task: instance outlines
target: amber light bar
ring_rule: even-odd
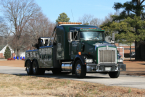
[[[80,22],[58,22],[58,24],[83,24]]]

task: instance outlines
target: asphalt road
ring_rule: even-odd
[[[87,74],[86,78],[80,79],[76,78],[75,75],[69,74],[64,74],[66,73],[59,75],[53,75],[51,71],[46,71],[46,74],[44,75],[40,75],[37,77],[49,77],[54,78],[74,80],[83,81],[97,83],[99,83],[111,86],[116,86],[131,87],[136,88],[145,89],[145,77],[137,76],[136,76],[120,75],[120,77],[115,79],[110,78],[108,74],[105,74],[91,73],[92,74],[88,73]],[[10,74],[17,75],[22,75],[20,76],[25,75],[25,76],[27,75],[25,69],[26,68],[16,67],[0,66],[0,73]]]

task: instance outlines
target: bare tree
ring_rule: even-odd
[[[97,18],[93,18],[90,22],[90,25],[93,25],[99,27],[101,25],[102,21],[101,20]]]
[[[8,27],[6,23],[5,22],[4,18],[2,17],[0,17],[0,35],[3,36],[7,35],[8,33]]]
[[[25,32],[27,32],[31,38],[29,40],[29,45],[30,47],[36,43],[37,43],[37,39],[40,37],[50,37],[55,25],[55,24],[50,21],[45,15],[42,15],[44,14],[40,12],[37,17],[34,18],[29,21],[25,29]]]
[[[102,22],[101,26],[105,25],[109,23],[113,22],[114,18],[117,18],[115,17],[119,15],[119,12],[114,12],[116,13],[110,13],[106,16],[105,17],[105,18]],[[115,22],[119,22],[119,20],[115,20]]]
[[[8,38],[10,34],[9,31],[9,29],[6,22],[5,21],[3,17],[0,17],[0,45],[8,44]]]
[[[94,16],[93,15],[85,14],[83,16],[79,18],[78,22],[82,22],[82,24],[87,25],[89,25]]]
[[[114,14],[110,13],[106,16],[105,17],[105,18],[102,23],[102,25],[108,23],[108,22],[112,22],[113,20],[112,15]]]
[[[98,28],[101,23],[101,20],[97,18],[93,18],[95,17],[93,15],[85,14],[83,16],[79,18],[78,22],[82,22],[82,24],[87,25],[91,25],[98,26]]]
[[[24,45],[25,41],[23,41],[22,36],[23,34],[24,36],[25,32],[23,30],[27,23],[36,16],[37,16],[37,15],[40,11],[40,7],[36,4],[35,4],[33,0],[1,0],[0,4],[2,5],[4,14],[7,19],[10,23],[12,27],[12,31],[10,32],[12,32],[14,36],[13,37],[13,46],[14,44],[17,52],[17,56],[19,56],[19,51],[22,47]]]

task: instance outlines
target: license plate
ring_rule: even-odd
[[[105,67],[105,71],[111,71],[111,67]]]

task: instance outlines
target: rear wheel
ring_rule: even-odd
[[[75,73],[78,78],[82,78],[86,76],[86,66],[82,64],[83,63],[79,60],[78,60],[75,65]]]
[[[33,74],[36,75],[40,74],[41,72],[40,67],[39,69],[38,63],[35,59],[32,64],[33,68]]]
[[[116,71],[118,72],[109,72],[110,79],[111,78],[118,78],[120,74],[120,71]]]
[[[32,75],[33,73],[31,62],[29,59],[26,63],[26,70],[28,75]]]

